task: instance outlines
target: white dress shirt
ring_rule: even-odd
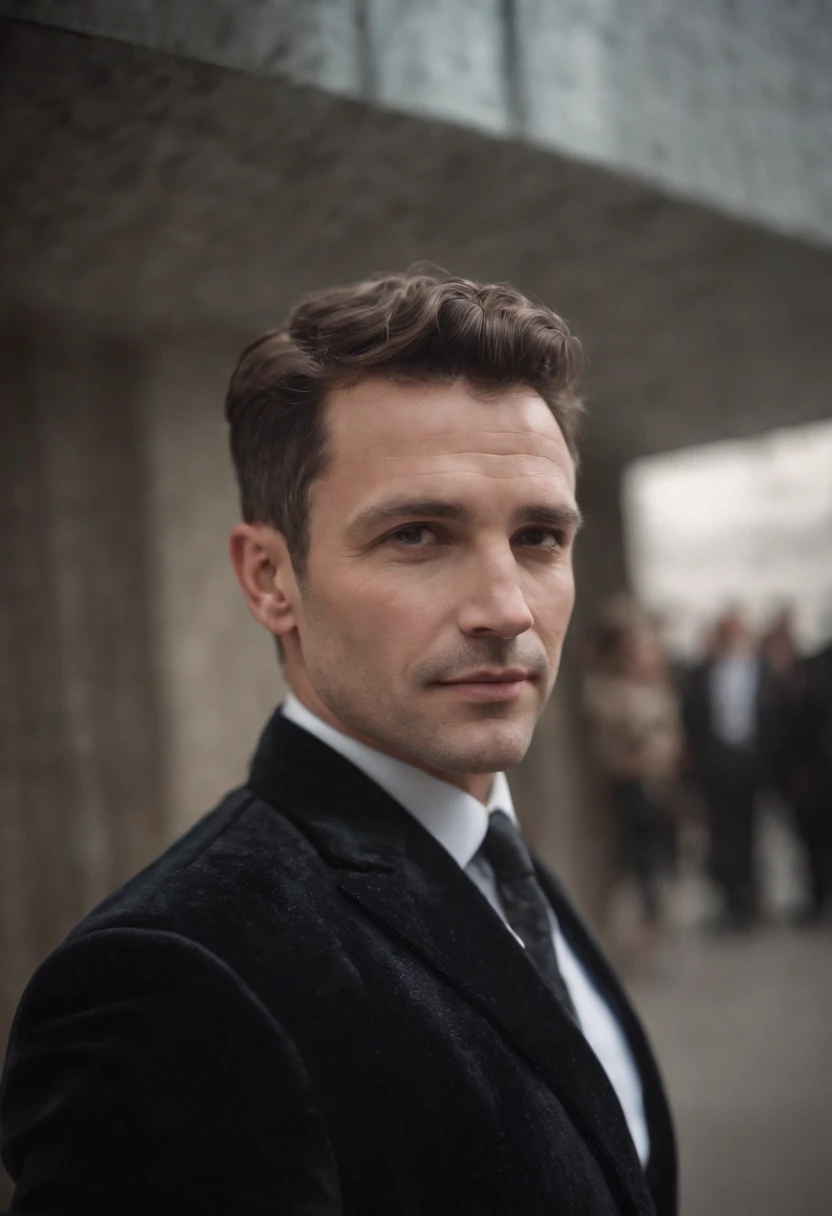
[[[710,674],[710,692],[712,704],[713,730],[718,739],[724,743],[737,747],[745,747],[753,743],[756,728],[757,700],[760,671],[758,659],[753,655],[730,655],[714,661]]]
[[[292,722],[319,738],[371,778],[407,811],[441,844],[472,880],[505,923],[505,919],[492,870],[485,858],[477,855],[487,832],[489,812],[500,808],[517,823],[510,790],[504,773],[495,774],[487,807],[467,792],[357,741],[330,726],[290,695],[283,706],[283,714]],[[649,1136],[644,1112],[642,1088],[638,1070],[622,1028],[561,932],[555,913],[548,909],[559,966],[579,1019],[581,1029],[604,1069],[618,1097],[642,1165],[646,1165],[649,1155]]]

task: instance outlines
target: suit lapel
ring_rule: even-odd
[[[436,842],[415,823],[419,836],[398,868],[384,872],[343,874],[339,888],[394,938],[424,961],[509,1039],[555,1093],[598,1156],[625,1211],[642,1214],[651,1211],[641,1167],[616,1096],[605,1073],[585,1039],[557,1001],[519,945],[472,882]]]
[[[424,961],[506,1036],[546,1082],[571,1115],[578,1130],[594,1148],[623,1211],[635,1216],[649,1216],[653,1209],[644,1178],[620,1105],[605,1073],[579,1029],[572,1022],[481,893],[447,853],[414,818],[353,765],[318,740],[277,714],[266,728],[252,766],[249,786],[286,814],[336,870],[339,890],[396,941]]]
[[[587,970],[599,991],[618,1018],[635,1058],[642,1084],[645,1113],[650,1140],[650,1155],[646,1171],[647,1181],[659,1212],[674,1212],[677,1207],[677,1156],[672,1117],[661,1076],[644,1030],[621,984],[601,949],[579,915],[557,879],[544,867],[538,866],[538,877],[552,904],[563,932],[573,950]]]

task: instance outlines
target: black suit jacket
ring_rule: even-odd
[[[693,667],[687,678],[682,699],[683,721],[696,775],[706,780],[712,768],[721,764],[725,748],[713,729],[714,710],[711,693],[711,681],[714,661],[708,660]],[[757,770],[762,774],[770,733],[770,711],[771,685],[768,671],[764,663],[760,660],[756,698],[754,734],[749,751]]]
[[[16,1184],[13,1211],[49,1216],[165,1216],[169,1214],[466,1214],[605,1216],[675,1213],[676,1171],[672,1127],[659,1075],[641,1029],[618,983],[553,878],[544,878],[566,934],[621,1019],[641,1070],[652,1146],[649,1170],[641,1170],[618,1100],[594,1054],[480,892],[439,844],[377,785],[322,743],[276,713],[262,737],[247,786],[233,793],[170,850],[87,917],[37,972],[24,995],[12,1031],[0,1097],[3,1158]]]

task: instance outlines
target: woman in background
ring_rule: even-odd
[[[584,705],[589,724],[593,751],[611,790],[619,859],[623,873],[634,880],[639,893],[642,919],[639,934],[642,950],[651,950],[661,937],[661,879],[673,866],[675,854],[675,828],[671,804],[681,756],[682,736],[678,700],[670,679],[664,648],[656,625],[635,608],[619,605],[603,619],[596,632],[590,666],[584,685]]]

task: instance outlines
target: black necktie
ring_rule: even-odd
[[[481,851],[492,867],[508,924],[522,941],[529,956],[571,1018],[578,1024],[578,1018],[570,995],[560,970],[552,934],[548,901],[537,880],[531,856],[515,825],[505,812],[496,810],[489,815],[489,825]]]

